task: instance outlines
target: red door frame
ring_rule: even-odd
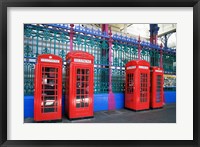
[[[131,60],[133,61],[129,61],[126,65],[126,76],[125,81],[126,79],[125,90],[125,107],[129,109],[136,110],[144,110],[149,109],[150,105],[149,102],[150,104],[150,66],[149,62],[148,62],[144,60]],[[142,102],[141,102],[140,98],[141,88],[140,77],[141,79],[141,73],[143,73],[147,74],[147,90],[146,101]],[[134,80],[133,93],[129,94],[127,92],[127,84],[128,80],[127,75],[132,73],[134,76]]]
[[[151,97],[150,99],[151,103],[150,101],[151,108],[162,108],[164,103],[164,88],[163,90],[164,82],[164,72],[163,68],[157,67],[151,67]],[[160,102],[156,102],[157,96],[157,76],[161,76],[161,81],[160,96]]]
[[[58,56],[50,54],[41,54],[43,55],[39,55],[37,61],[35,68],[34,89],[34,121],[38,121],[55,120],[62,119],[62,59]],[[50,112],[42,113],[41,111],[41,107],[42,103],[45,104],[42,101],[42,67],[52,68],[56,68],[58,69],[57,74],[57,112]],[[52,61],[57,61],[60,63],[55,63]],[[46,59],[43,61],[41,60]],[[55,110],[55,105],[54,108]]]
[[[89,117],[93,117],[93,111],[94,99],[93,95],[94,73],[94,56],[86,52],[80,51],[73,51],[69,53],[68,53],[66,57],[67,63],[69,67],[69,81],[66,81],[66,84],[69,84],[68,89],[65,90],[70,92],[66,95],[66,112],[69,119],[82,118]],[[77,72],[77,68],[82,69],[89,69],[89,76],[88,74],[89,80],[89,103],[88,107],[80,108],[76,108],[76,89],[77,83],[76,79],[77,75],[76,70]]]

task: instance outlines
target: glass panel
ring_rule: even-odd
[[[89,76],[86,76],[86,81],[90,80],[89,79]]]
[[[76,87],[79,88],[81,87],[81,83],[79,82],[77,82]]]
[[[86,69],[86,74],[89,75],[89,69]]]
[[[147,74],[143,73],[141,73],[140,76],[140,102],[147,102],[147,89],[148,91],[147,86]]]
[[[80,101],[77,101],[76,104],[76,108],[80,108]]]
[[[42,113],[55,112],[57,111],[57,101],[58,91],[57,87],[58,77],[58,68],[46,67],[42,67],[42,100],[41,104],[42,110],[41,108]]]
[[[81,89],[81,94],[84,94],[84,90],[86,89]]]
[[[81,107],[84,107],[84,102],[82,100],[81,105]]]
[[[80,94],[80,89],[77,89],[77,90],[76,94]]]
[[[85,69],[82,69],[82,74],[85,74]]]
[[[80,75],[77,75],[77,81],[80,81],[81,79]]]
[[[77,69],[77,74],[80,74],[80,69]]]
[[[85,79],[84,75],[82,75],[82,81],[86,80]]]
[[[53,112],[55,112],[54,108],[44,108],[44,113]]]
[[[156,102],[160,102],[161,100],[162,95],[161,94],[161,90],[162,84],[161,86],[162,82],[161,84],[162,76],[161,75],[157,75],[157,80],[156,78],[157,83],[156,94]]]
[[[88,95],[87,95],[89,92],[89,69],[77,69],[77,74],[76,79],[77,77],[76,86],[76,108],[84,107],[88,107],[89,102]]]

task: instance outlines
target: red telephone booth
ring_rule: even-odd
[[[163,68],[157,67],[152,67],[150,68],[151,72],[151,95],[150,102],[151,108],[159,108],[163,107],[164,99],[164,93],[163,89],[164,81],[164,73]]]
[[[149,109],[150,101],[149,102],[150,96],[150,66],[149,62],[148,62],[144,60],[131,60],[133,61],[129,61],[126,65],[126,71],[125,98],[125,107],[134,110],[142,110]]]
[[[73,52],[69,52],[66,56],[66,95],[65,99],[66,113],[69,119],[81,118],[88,117],[93,117],[93,94],[94,66],[94,56],[86,52],[80,51],[71,51]]]
[[[61,110],[62,104],[61,106],[62,96],[62,59],[58,56],[50,54],[43,54],[38,56],[37,61],[35,68],[34,90],[34,120],[36,121],[57,120],[62,119],[62,114]]]

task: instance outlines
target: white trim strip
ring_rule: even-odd
[[[53,59],[49,59],[41,58],[41,62],[45,62],[54,63],[60,63],[60,61],[58,60]]]
[[[140,69],[148,69],[148,67],[146,66],[139,66]]]
[[[91,60],[83,59],[79,59],[75,58],[74,61],[75,62],[87,63],[91,63]]]
[[[155,72],[161,72],[162,73],[164,71],[160,70],[155,70]]]
[[[135,66],[130,66],[126,68],[128,69],[127,70],[131,69],[135,69],[137,67]]]

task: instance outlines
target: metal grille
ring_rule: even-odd
[[[109,69],[107,68],[99,67],[95,67],[94,70],[94,92],[97,93],[107,93],[108,91],[108,83],[109,73]]]
[[[176,71],[176,69],[173,65],[174,62],[176,62],[176,55],[172,55],[164,53],[163,56],[163,66],[165,73],[169,73],[169,74],[177,72]]]
[[[112,48],[112,65],[115,66],[120,67],[124,67],[127,62],[131,60],[137,59],[138,55],[137,48],[136,46],[132,44],[128,44],[116,41],[117,40],[114,40]]]
[[[42,94],[41,111],[42,113],[55,112],[57,112],[57,107],[58,89],[58,68],[42,67]]]
[[[69,36],[68,32],[60,30],[52,29],[48,29],[44,26],[26,25],[25,24],[24,33],[24,57],[36,57],[40,54],[44,54],[49,53],[57,55],[62,57],[64,61],[67,52],[69,51]]]
[[[25,95],[32,94],[33,96],[34,90],[33,92],[34,88],[34,77],[35,63],[25,62],[24,65],[24,91]]]
[[[56,26],[45,24],[39,24],[35,25],[29,24],[25,24],[24,27],[24,92],[25,95],[33,95],[34,80],[34,71],[36,59],[39,54],[44,54],[49,53],[57,55],[63,58],[63,62],[66,62],[65,59],[66,54],[70,51],[70,35],[69,24],[65,24],[66,28],[62,26]],[[108,40],[108,35],[104,34],[98,29],[94,34],[91,29],[81,27],[78,23],[73,28],[74,33],[73,40],[73,50],[82,50],[94,55],[95,59],[94,63],[95,67],[94,93],[108,93],[109,65],[108,55],[109,51]],[[138,58],[138,43],[136,39],[132,38],[131,39],[126,37],[113,34],[112,37],[113,40],[112,45],[112,65],[111,63],[112,69],[112,88],[113,92],[124,92],[124,67],[127,62]],[[160,54],[158,49],[150,48],[148,43],[141,42],[142,49],[141,54],[141,59],[145,60],[151,63],[151,66],[158,66],[159,64]],[[175,73],[176,69],[173,65],[174,62],[176,62],[176,55],[163,50],[163,65],[165,73],[171,74]],[[63,95],[65,92],[65,67],[63,64],[63,83],[62,81]],[[80,32],[80,28],[82,29]],[[85,32],[82,31],[85,30]]]
[[[97,65],[101,65],[108,66],[108,49],[109,51],[108,45],[108,41],[103,38],[93,37],[95,36],[89,36],[78,33],[74,35],[73,48],[73,50],[78,50],[85,51],[93,55],[94,55],[94,64]]]
[[[132,94],[134,91],[133,86],[134,88],[134,74],[127,74],[127,79],[128,77],[127,82],[127,94]]]
[[[90,90],[89,83],[89,69],[77,68],[76,71],[76,108],[87,107],[88,107],[89,103],[89,88]]]
[[[112,91],[115,92],[120,92],[124,91],[125,87],[125,77],[124,73],[125,75],[125,70],[121,68],[117,69],[112,69]]]
[[[107,93],[108,91],[108,83],[109,71],[108,64],[109,66],[108,59],[108,52],[109,54],[108,41],[104,38],[100,38],[89,35],[89,36],[81,34],[82,33],[78,33],[74,35],[73,48],[73,50],[80,50],[85,51],[93,55],[94,55],[94,64],[96,65],[94,69],[94,93]]]
[[[155,76],[157,77],[156,81],[157,81],[156,96],[156,102],[160,102],[161,100],[162,94],[161,96],[162,93],[161,92],[162,84],[161,86],[162,82],[161,84],[162,78],[162,76],[160,75]]]
[[[147,75],[146,73],[141,73],[140,76],[140,102],[147,102],[147,94],[148,88],[147,90],[148,86]]]

